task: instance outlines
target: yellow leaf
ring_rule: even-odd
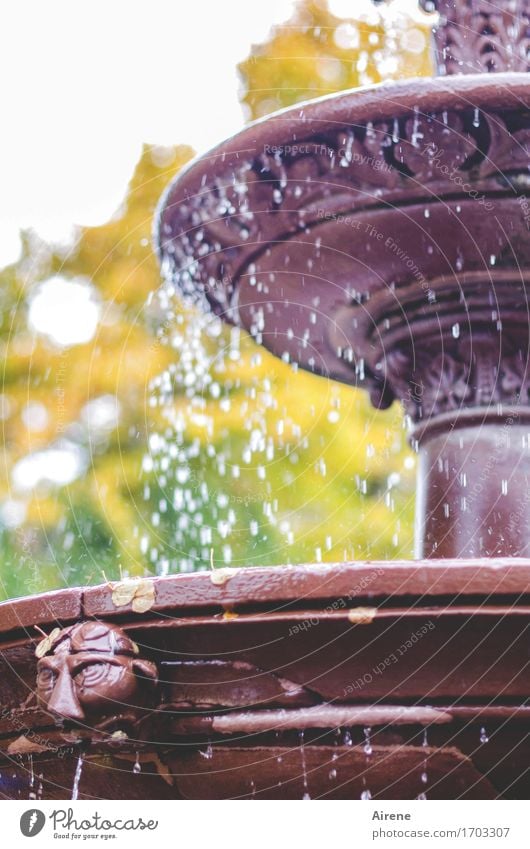
[[[377,608],[359,607],[348,610],[348,619],[353,624],[370,624],[373,620],[377,612]]]

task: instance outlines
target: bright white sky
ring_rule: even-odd
[[[201,152],[241,126],[243,118],[237,95],[236,63],[247,55],[252,42],[264,40],[272,24],[289,18],[293,0],[143,0],[19,0],[1,5],[0,17],[0,110],[2,131],[0,139],[0,267],[19,256],[19,228],[33,226],[42,236],[61,240],[68,236],[72,224],[102,224],[115,210],[122,199],[143,142],[162,144],[189,143]]]

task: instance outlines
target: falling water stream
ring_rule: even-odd
[[[364,737],[364,741],[363,750],[366,757],[365,771],[368,770],[373,752],[373,749],[371,741],[371,727],[367,726],[363,729]],[[372,796],[371,792],[367,785],[366,778],[363,774],[363,789],[360,796],[361,800],[371,800]]]
[[[29,753],[29,769],[30,777],[29,786],[29,790],[28,799],[36,799],[35,784],[35,779],[33,759],[33,755]]]
[[[77,800],[79,793],[79,788],[82,772],[84,760],[83,753],[81,752],[78,757],[72,788],[71,800]]]
[[[300,747],[301,759],[302,770],[303,788],[303,800],[310,800],[311,798],[308,788],[307,772],[306,759],[305,746],[304,731],[300,731],[299,734]]]
[[[427,764],[427,759],[428,758],[424,757],[422,768],[422,772],[420,778],[422,785],[427,786],[429,780]],[[423,733],[422,746],[424,750],[428,747],[428,735],[427,728],[425,728]],[[418,800],[427,800],[427,795],[426,790],[422,790],[418,796]]]
[[[373,751],[371,741],[371,727],[364,727],[364,735],[365,741],[363,749],[365,754],[366,754],[367,758],[371,756]]]

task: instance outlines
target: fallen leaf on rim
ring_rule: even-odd
[[[115,607],[121,607],[131,604],[133,612],[140,613],[144,613],[152,607],[155,601],[155,596],[154,583],[149,580],[142,580],[138,581],[126,581],[113,585],[112,597],[112,601]]]
[[[237,570],[233,568],[227,567],[223,567],[210,572],[210,578],[211,582],[215,585],[223,585],[229,581],[237,572]]]
[[[138,588],[134,596],[132,603],[132,608],[134,612],[139,613],[145,612],[151,608],[155,601],[154,583],[150,581],[144,581]]]
[[[226,610],[223,614],[222,618],[224,619],[222,620],[230,620],[238,618],[239,614],[229,610]]]
[[[35,650],[35,656],[40,659],[50,651],[55,641],[61,632],[61,628],[54,628],[50,634],[38,643]]]
[[[359,607],[348,610],[348,620],[353,624],[370,624],[373,620],[377,612],[377,608]]]

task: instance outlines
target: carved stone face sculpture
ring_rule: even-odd
[[[47,709],[67,719],[80,720],[99,718],[122,714],[143,705],[157,678],[156,664],[138,657],[138,647],[119,627],[89,620],[62,630],[57,630],[39,644],[36,653],[39,658],[37,668],[37,694],[39,702]]]

